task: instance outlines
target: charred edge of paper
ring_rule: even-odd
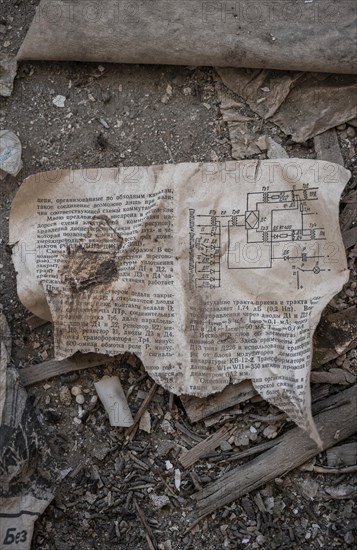
[[[118,270],[116,262],[116,257],[123,245],[124,241],[122,237],[113,227],[109,218],[103,215],[99,215],[93,217],[90,223],[85,239],[73,247],[68,246],[66,255],[63,262],[61,272],[63,282],[67,285],[73,293],[80,293],[92,287],[104,284],[108,284],[118,278]]]

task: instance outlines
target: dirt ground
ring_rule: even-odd
[[[140,430],[131,444],[126,442],[124,430],[111,427],[102,406],[90,399],[95,395],[94,382],[104,374],[119,374],[134,415],[152,384],[141,363],[128,353],[122,361],[64,376],[33,386],[28,390],[53,452],[61,456],[71,470],[58,487],[54,499],[36,525],[32,549],[144,549],[148,544],[134,504],[135,499],[143,510],[161,550],[264,548],[268,550],[352,548],[356,542],[353,532],[357,527],[356,482],[351,475],[322,475],[309,468],[296,470],[216,512],[192,530],[187,530],[195,515],[195,501],[191,498],[197,487],[217,478],[237,465],[227,459],[231,452],[246,448],[238,436],[188,470],[181,468],[177,457],[183,447],[188,448],[217,429],[225,420],[207,429],[203,422],[191,425],[178,397],[170,410],[168,393],[160,389],[150,406],[152,426],[150,435]],[[8,177],[0,183],[1,230],[0,251],[0,301],[11,328],[13,339],[13,362],[19,369],[53,357],[52,328],[50,323],[31,331],[26,320],[30,315],[17,299],[15,275],[8,246],[8,222],[11,203],[23,178],[42,169],[123,166],[232,159],[228,130],[222,119],[215,90],[215,74],[212,68],[68,63],[31,63],[19,66],[13,96],[0,99],[0,128],[12,129],[22,140],[24,168],[17,178]],[[16,53],[28,27],[38,1],[0,0],[0,51]],[[266,422],[253,418],[279,413],[265,402],[247,401],[233,418],[240,435],[248,435],[249,446],[265,441]],[[301,145],[294,144],[273,124],[263,124],[262,132],[272,135],[285,146],[290,156],[314,158],[313,140]],[[351,280],[330,307],[330,312],[356,305],[356,272],[350,256]],[[356,157],[356,138],[347,136],[342,128],[340,142],[346,167],[353,171]],[[336,364],[357,371],[357,352],[352,350]],[[70,390],[80,385],[85,403],[78,406],[74,397],[64,400],[65,386]],[[285,417],[274,424],[278,434],[292,425]],[[175,488],[173,471],[180,467],[182,477],[180,492]],[[58,94],[66,97],[65,108],[57,108],[52,101]],[[160,509],[153,495],[167,495],[167,504]],[[346,189],[346,194],[356,189],[357,179],[354,175]],[[316,464],[326,464],[326,452],[316,457]],[[166,102],[168,85],[173,89]],[[263,153],[252,158],[266,158]],[[331,386],[331,394],[339,389]]]

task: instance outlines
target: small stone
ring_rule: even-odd
[[[257,433],[257,429],[253,426],[250,427],[250,432],[255,434]]]
[[[212,109],[211,108],[211,105],[207,103],[203,103],[203,106],[208,110]]]
[[[248,446],[250,441],[248,435],[246,434],[242,434],[240,435],[235,437],[234,442],[235,445],[239,447],[244,446]]]
[[[104,459],[110,451],[110,449],[109,447],[101,446],[97,448],[94,448],[91,453],[93,457],[94,457],[101,461],[104,460]]]
[[[356,132],[355,128],[354,128],[351,126],[349,126],[346,131],[348,137],[353,138],[356,136]]]
[[[80,405],[84,404],[85,400],[84,395],[80,394],[78,394],[75,399],[77,404],[81,404]]]
[[[256,539],[256,542],[260,545],[264,545],[265,541],[266,543],[266,538],[263,536],[265,535],[259,534]]]
[[[81,419],[77,418],[76,416],[73,420],[74,423],[78,425],[82,424],[82,423]]]
[[[337,126],[337,130],[342,131],[346,129],[346,124],[344,123],[342,124],[341,124]]]
[[[64,404],[66,406],[70,406],[72,401],[71,394],[69,388],[66,386],[62,386],[60,389],[59,396],[60,402]]]
[[[103,127],[107,129],[111,128],[110,127],[110,126],[107,121],[103,118],[100,118],[100,122]]]
[[[277,432],[276,427],[272,425],[268,425],[264,430],[263,433],[264,437],[265,437],[268,439],[273,439],[273,438],[277,437]]]
[[[183,90],[183,94],[186,96],[191,95],[192,91],[193,90],[189,87],[185,87]]]
[[[347,544],[352,545],[354,543],[355,539],[355,538],[352,531],[348,531],[344,536],[344,540],[346,543]]]
[[[77,396],[81,394],[82,394],[82,390],[81,387],[77,386],[73,386],[71,389],[71,393],[73,396]]]
[[[173,468],[173,464],[168,460],[165,461],[165,466],[167,470],[169,470]]]
[[[149,496],[153,504],[156,508],[160,509],[169,504],[170,502],[170,500],[168,496],[164,494],[162,495],[157,495],[153,493],[150,493]]]
[[[46,389],[46,391],[51,388],[51,385],[50,384],[45,384],[43,387],[45,391]]]
[[[340,134],[340,138],[343,139],[347,139],[348,135],[347,136],[347,131],[341,131]]]
[[[42,360],[46,360],[48,357],[48,352],[45,350],[43,351],[39,354],[41,356]]]
[[[232,449],[232,448],[231,444],[227,441],[223,441],[222,443],[221,441],[220,447],[223,452],[231,451]]]
[[[354,281],[353,281],[350,286],[351,286],[352,289],[356,289],[357,287],[357,283]]]
[[[66,97],[62,95],[57,95],[53,100],[52,102],[55,106],[60,108],[64,108],[66,99]]]

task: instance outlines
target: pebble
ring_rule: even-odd
[[[267,439],[272,439],[276,437],[277,437],[277,432],[276,427],[272,425],[269,425],[264,429],[263,434]]]
[[[356,289],[357,287],[357,283],[354,281],[353,281],[350,286],[351,286],[352,289]]]
[[[78,396],[78,395],[82,394],[82,390],[81,387],[77,386],[73,386],[71,390],[71,394],[74,396]]]
[[[351,126],[347,128],[346,132],[348,137],[354,138],[356,134],[356,129]]]
[[[346,129],[346,124],[344,123],[345,124],[341,124],[337,126],[337,130],[341,131]]]
[[[347,131],[344,130],[340,132],[340,135],[341,139],[347,139],[348,135],[347,136]]]
[[[110,126],[106,120],[102,118],[100,118],[100,122],[103,127],[107,129],[111,128],[110,127]]]
[[[222,443],[221,441],[220,447],[222,451],[231,451],[232,449],[232,448],[231,444],[227,441],[223,441]]]
[[[57,107],[60,108],[64,108],[66,99],[66,97],[62,95],[58,95],[53,99],[52,103]]]
[[[240,435],[235,437],[234,442],[235,445],[239,447],[242,446],[248,446],[250,441],[249,436],[246,434],[242,434]]]
[[[81,405],[84,404],[85,400],[84,396],[83,394],[80,394],[76,395],[76,403]]]
[[[186,96],[191,95],[192,91],[193,90],[189,87],[185,87],[183,90],[183,94]]]

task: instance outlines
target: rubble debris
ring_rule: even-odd
[[[70,9],[66,0],[55,0],[55,16],[49,18],[47,13],[53,13],[53,0],[41,0],[32,23],[18,54],[18,60],[41,60],[111,62],[141,64],[145,63],[170,65],[248,67],[317,71],[327,71],[341,73],[356,72],[354,54],[356,17],[352,2],[340,0],[338,13],[320,10],[316,15],[315,3],[304,3],[294,6],[294,16],[283,17],[283,10],[271,0],[259,4],[258,13],[255,6],[253,12],[245,13],[243,4],[234,5],[230,14],[225,4],[203,3],[199,0],[178,3],[174,0],[166,0],[164,9],[161,0],[153,0],[148,3],[134,0],[119,13],[116,0],[103,0],[100,5],[100,17],[83,17],[82,5],[75,3]]]
[[[21,158],[22,150],[22,146],[20,140],[16,134],[10,130],[0,130],[0,180],[4,179],[7,173],[15,177],[21,170],[23,165]]]
[[[110,423],[111,426],[122,427],[131,427],[134,423],[128,403],[119,379],[117,376],[104,376],[102,379],[94,384],[99,397],[109,417]]]
[[[17,70],[17,62],[15,57],[7,54],[0,53],[0,96],[6,97],[10,97],[12,93],[14,80],[16,76]]]
[[[272,480],[301,465],[324,450],[349,437],[355,433],[357,429],[355,418],[355,413],[357,405],[357,384],[350,388],[319,403],[320,412],[314,418],[322,439],[322,447],[320,448],[309,439],[306,434],[298,428],[294,428],[282,436],[274,447],[251,461],[228,472],[217,480],[207,485],[193,496],[197,499],[197,512],[199,516],[199,521],[222,506],[226,505],[247,493],[254,490]],[[335,439],[338,432],[338,440]]]
[[[252,110],[264,119],[274,123],[297,143],[301,143],[356,116],[357,110],[355,99],[357,92],[357,81],[352,75],[333,75],[325,73],[306,73],[215,67],[225,86],[244,99]],[[262,90],[269,87],[269,93]],[[234,107],[230,116],[234,117]],[[268,85],[263,87],[264,82]]]

